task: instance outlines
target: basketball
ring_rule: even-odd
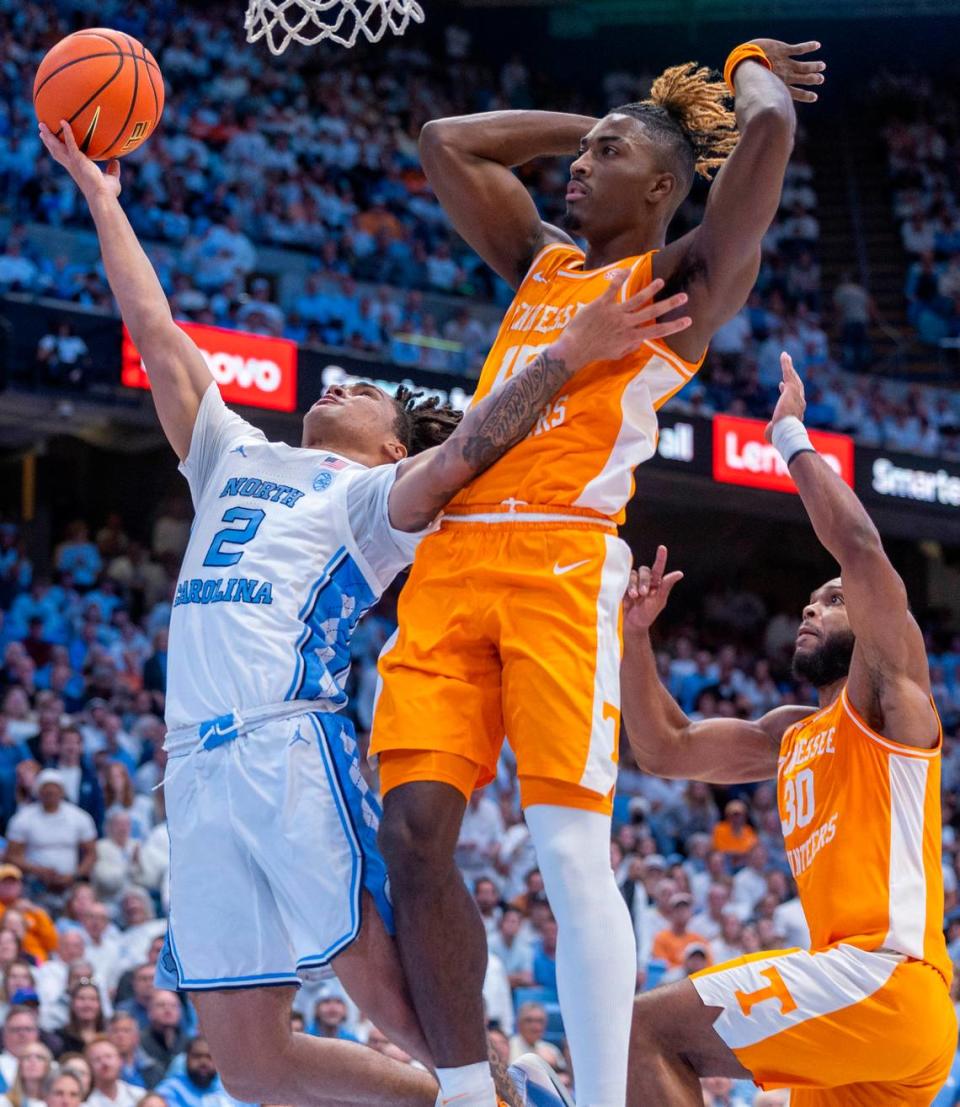
[[[124,156],[139,147],[153,132],[162,114],[164,103],[164,85],[159,67],[151,53],[131,35],[108,29],[96,28],[78,31],[64,38],[45,55],[36,73],[33,95],[36,116],[59,138],[62,119],[68,120],[81,151],[94,160],[103,161]]]

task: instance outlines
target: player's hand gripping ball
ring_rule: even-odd
[[[37,117],[57,139],[63,139],[61,121],[68,121],[81,153],[98,162],[120,158],[138,148],[155,130],[164,108],[164,85],[160,69],[151,53],[131,35],[108,29],[96,28],[79,31],[64,38],[45,55],[36,74],[33,97]]]

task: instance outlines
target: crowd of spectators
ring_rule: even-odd
[[[474,60],[467,32],[450,27],[445,57],[434,59],[400,39],[360,57],[344,53],[316,68],[311,51],[293,52],[280,66],[262,51],[245,47],[234,7],[214,5],[193,13],[190,35],[159,5],[147,9],[111,0],[96,16],[149,42],[165,74],[167,102],[162,126],[146,145],[124,160],[125,204],[179,317],[382,356],[408,367],[476,373],[497,325],[478,303],[505,305],[510,293],[453,232],[420,169],[416,139],[423,121],[444,114],[542,103],[594,112],[643,95],[648,80],[613,72],[591,99],[583,90],[555,87],[515,55],[499,67]],[[960,458],[960,402],[954,393],[869,378],[869,328],[876,314],[868,292],[847,276],[831,291],[822,286],[816,183],[802,133],[784,185],[780,214],[765,239],[762,269],[749,305],[716,334],[704,371],[677,401],[695,412],[729,411],[766,417],[779,380],[778,353],[786,347],[808,382],[812,425],[851,433],[867,445]],[[95,308],[114,307],[102,269],[38,247],[27,225],[88,226],[81,198],[39,145],[26,92],[41,54],[88,11],[84,0],[17,5],[0,0],[0,68],[6,77],[0,101],[0,207],[14,222],[0,253],[0,290],[28,291]],[[910,90],[918,119],[890,125],[891,172],[908,247],[918,255],[908,281],[912,316],[923,334],[960,305],[960,234],[956,227],[955,103],[934,98],[921,81]],[[82,381],[84,352],[73,336],[52,333],[37,354],[42,382],[67,388]],[[564,164],[547,159],[522,173],[545,218],[562,222]],[[296,290],[281,290],[281,273],[265,269],[261,256],[269,247],[310,252],[309,270]],[[679,232],[697,220],[703,191],[696,191],[676,222]]]
[[[170,596],[190,528],[186,506],[173,500],[158,514],[148,543],[135,542],[116,515],[95,529],[80,520],[68,526],[50,558],[51,577],[34,570],[15,523],[0,527],[0,842],[0,1021],[4,1025],[0,1075],[8,1087],[39,1087],[45,1075],[88,1064],[113,1104],[114,1043],[123,1084],[156,1089],[170,1107],[195,1107],[189,1092],[175,1093],[171,1081],[198,1081],[212,1066],[188,1001],[153,988],[153,965],[161,951],[168,903],[168,842],[163,803],[163,712]],[[649,989],[744,953],[806,944],[809,936],[785,855],[773,784],[725,789],[654,778],[638,770],[624,741],[610,856],[633,920],[639,956],[638,990]],[[515,764],[507,747],[495,782],[468,805],[455,857],[483,918],[491,950],[484,992],[494,1044],[506,1061],[532,1048],[569,1075],[556,983],[556,927],[520,806]],[[705,591],[695,614],[662,627],[656,659],[663,681],[690,716],[757,716],[785,702],[816,702],[813,689],[796,682],[790,671],[796,614],[770,608],[758,594],[728,589]],[[928,636],[934,694],[944,721],[944,869],[950,954],[960,960],[960,637]],[[393,1057],[405,1057],[347,999],[334,978],[310,981],[297,998],[297,1025],[318,1034],[363,1042]],[[353,642],[352,713],[362,736],[369,727],[379,649],[393,629],[396,608],[390,595],[359,626]],[[751,1084],[719,1081],[705,1086],[705,1102],[729,1107],[786,1102],[759,1096]],[[122,1107],[133,1107],[143,1091],[123,1091]]]
[[[923,340],[934,345],[960,338],[960,134],[957,129],[960,100],[950,90],[939,88],[927,77],[915,74],[902,77],[885,77],[876,84],[875,93],[890,115],[884,131],[893,208],[900,227],[902,242],[910,262],[905,285],[909,318]]]

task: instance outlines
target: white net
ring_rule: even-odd
[[[245,23],[247,41],[253,43],[264,37],[271,52],[279,56],[293,40],[304,45],[315,45],[325,40],[347,48],[353,47],[361,33],[371,42],[378,42],[387,31],[400,35],[405,32],[411,20],[418,23],[423,21],[423,10],[415,0],[249,0]]]

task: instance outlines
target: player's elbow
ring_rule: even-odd
[[[453,144],[457,128],[455,118],[447,117],[428,121],[422,126],[419,137],[419,149],[422,157],[427,158],[436,156],[445,148]]]
[[[145,313],[135,320],[124,320],[131,339],[145,362],[161,362],[175,343],[180,333],[168,309]]]
[[[671,779],[677,775],[676,735],[656,732],[648,725],[638,722],[631,728],[629,719],[624,715],[624,724],[632,754],[639,769],[644,772],[663,779]]]
[[[844,526],[838,538],[839,558],[841,565],[851,566],[857,562],[885,556],[879,533],[871,520],[865,517],[857,522]]]
[[[757,107],[742,128],[743,137],[755,135],[769,157],[775,154],[786,160],[793,151],[796,129],[796,115],[790,95],[784,88],[782,96],[778,93],[775,98]]]

